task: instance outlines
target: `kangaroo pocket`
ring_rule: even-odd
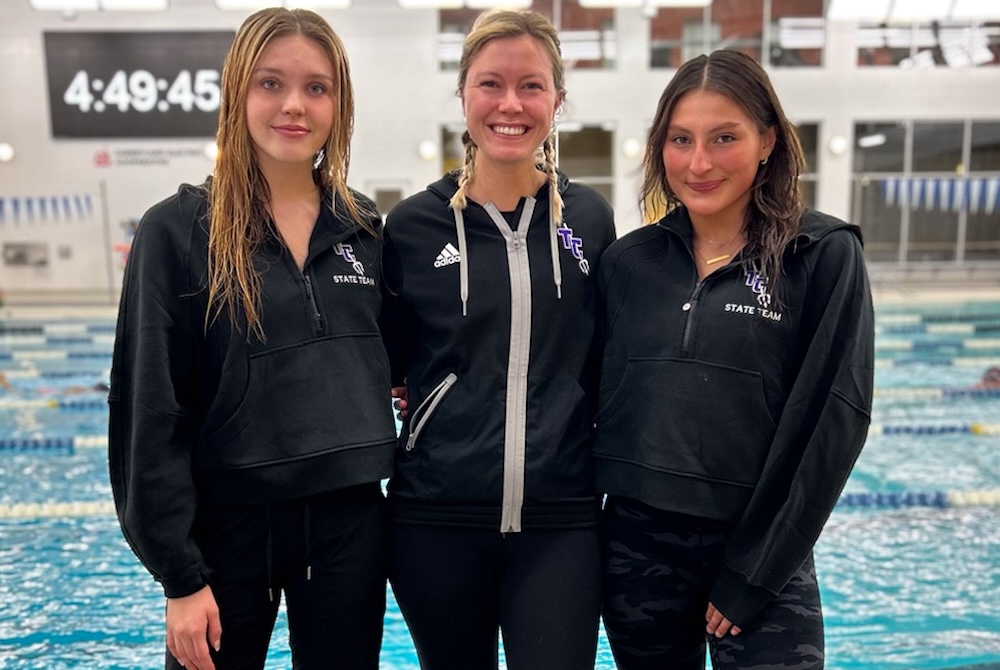
[[[207,448],[200,450],[199,464],[203,466],[248,467],[306,458],[339,450],[388,442],[396,438],[389,393],[390,384],[384,353],[377,335],[352,335],[315,340],[254,354],[249,360],[246,393],[238,406],[223,424],[203,439]]]
[[[504,392],[499,377],[459,377],[450,373],[429,391],[411,417],[406,448],[397,451],[395,473],[391,487],[393,491],[422,498],[472,502],[498,502],[500,498],[503,451]]]
[[[714,481],[750,486],[756,483],[773,437],[775,425],[767,410],[762,377],[758,372],[694,360],[669,358],[630,358],[615,389],[607,389],[607,398],[597,416],[598,435],[595,453],[600,456],[635,462],[656,470]]]

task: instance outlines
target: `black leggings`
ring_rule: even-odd
[[[282,591],[286,599],[292,666],[297,670],[328,668],[359,670],[378,670],[386,592],[386,541],[384,500],[377,484],[307,499],[261,506],[214,508],[202,516],[199,526],[199,544],[212,573],[211,586],[220,610],[222,633],[220,653],[211,652],[217,670],[260,669],[264,666]],[[171,670],[182,670],[168,651],[166,667]]]
[[[720,566],[729,528],[718,522],[661,511],[627,498],[608,498],[605,509],[604,623],[618,670],[704,670],[707,644],[715,670],[753,670],[822,669],[824,662],[824,634],[819,590],[811,554],[782,591],[736,636],[729,634],[720,639],[707,635],[705,617],[709,591]]]
[[[569,530],[531,530],[503,535],[495,530],[396,523],[391,530],[390,581],[416,647],[422,670],[495,670],[498,666],[498,631],[501,631],[508,670],[593,670],[596,655],[600,604],[600,551],[597,529]]]

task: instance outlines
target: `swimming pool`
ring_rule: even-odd
[[[1000,303],[977,303],[948,308],[878,310],[876,397],[871,436],[815,552],[827,620],[827,668],[844,670],[867,669],[892,670],[1000,666],[1000,524],[996,523],[1000,494],[1000,392],[968,392],[987,365],[1000,364]],[[0,366],[15,390],[0,396],[0,603],[0,669],[162,668],[162,593],[126,547],[110,508],[111,493],[106,474],[106,406],[102,392],[87,389],[97,381],[106,381],[114,330],[110,320],[44,322],[0,321]],[[390,595],[381,666],[388,670],[414,670],[418,667],[408,633]],[[280,619],[267,668],[287,667],[287,629]],[[597,669],[614,668],[606,641],[601,639]]]

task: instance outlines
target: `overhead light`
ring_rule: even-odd
[[[528,8],[532,6],[534,0],[465,0],[465,6],[475,9],[488,9],[501,6],[505,8],[518,9]]]
[[[397,0],[399,6],[405,9],[452,9],[461,8],[463,4],[462,0]]]
[[[58,11],[95,11],[99,9],[99,5],[98,0],[29,0],[30,6],[36,10],[47,11],[51,10]]]
[[[952,0],[907,0],[907,2],[893,2],[891,10],[888,16],[888,21],[900,23],[923,23],[947,18],[952,6]]]
[[[12,161],[15,155],[15,151],[13,146],[10,144],[5,142],[0,144],[0,162],[8,162]]]
[[[138,10],[147,11],[166,10],[169,6],[169,0],[100,0],[101,9],[111,11],[125,11]]]
[[[926,23],[936,21],[959,20],[976,20],[983,21],[1000,19],[1000,3],[995,0],[829,0],[826,16],[829,20],[871,23]]]
[[[590,8],[642,8],[646,9],[669,8],[697,8],[709,6],[712,0],[578,0],[581,7]]]
[[[834,21],[883,22],[888,15],[892,3],[891,0],[830,0],[826,15],[827,19]]]
[[[860,137],[857,141],[858,146],[862,148],[871,148],[883,145],[887,140],[886,135],[882,133],[876,133]]]
[[[284,0],[283,5],[288,8],[321,9],[346,9],[351,7],[351,0],[302,0],[301,2],[294,0]]]
[[[954,4],[951,10],[950,18],[955,19],[961,19],[996,20],[1000,19],[1000,4],[994,0],[954,0]]]

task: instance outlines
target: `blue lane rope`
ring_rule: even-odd
[[[966,423],[916,424],[888,424],[874,423],[869,426],[868,436],[905,434],[924,435],[964,434],[982,436],[991,435],[1000,435],[1000,424],[980,422]]]
[[[984,490],[962,491],[902,492],[880,493],[843,493],[837,503],[837,508],[856,508],[889,509],[915,507],[931,507],[938,508],[1000,506],[1000,489],[986,489]]]
[[[873,396],[878,397],[922,399],[989,398],[1000,398],[1000,388],[985,388],[949,386],[935,387],[875,387]]]

